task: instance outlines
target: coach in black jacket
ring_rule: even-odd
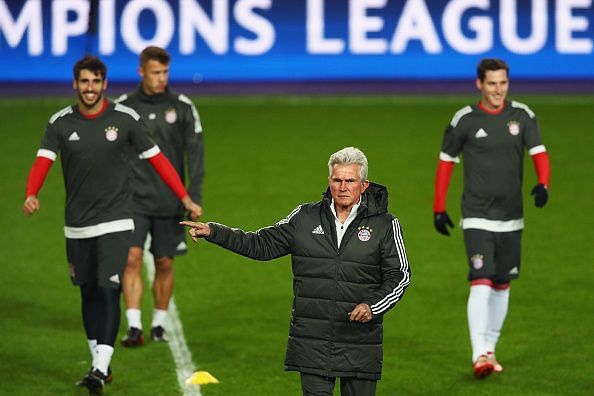
[[[336,377],[341,377],[341,395],[375,395],[376,381],[380,379],[382,363],[383,315],[401,299],[410,281],[410,271],[398,219],[387,212],[387,188],[367,181],[368,166],[366,157],[359,149],[348,147],[333,154],[329,161],[329,187],[321,201],[301,205],[276,225],[253,232],[246,232],[215,223],[181,222],[191,228],[189,232],[194,241],[201,237],[232,251],[254,259],[269,260],[291,254],[294,279],[294,296],[291,322],[284,370],[301,372],[303,395],[332,395]]]

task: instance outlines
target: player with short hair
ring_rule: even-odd
[[[53,163],[60,154],[66,192],[65,227],[67,257],[72,283],[80,287],[83,321],[92,359],[91,369],[77,385],[88,387],[89,394],[103,394],[103,383],[111,381],[109,370],[120,319],[120,289],[134,223],[132,218],[129,182],[132,158],[139,156],[149,162],[190,212],[200,212],[200,207],[192,201],[171,164],[150,137],[146,127],[136,112],[128,107],[108,101],[104,96],[107,85],[107,68],[98,57],[86,56],[74,64],[72,85],[77,94],[76,104],[62,109],[50,118],[28,178],[23,211],[28,216],[40,209],[38,194]]]
[[[155,275],[153,286],[154,307],[151,328],[151,338],[155,341],[166,341],[165,324],[169,302],[173,292],[174,277],[173,268],[174,257],[187,253],[184,228],[178,223],[184,216],[184,208],[150,166],[144,161],[138,160],[133,163],[133,174],[132,185],[134,206],[133,207],[135,227],[123,281],[128,329],[121,345],[128,347],[140,346],[144,343],[141,318],[141,301],[144,287],[142,276],[143,250],[147,235],[151,234],[150,252],[155,256]],[[172,92],[168,86],[170,57],[166,50],[152,45],[141,51],[139,73],[141,81],[136,91],[129,95],[123,95],[115,101],[133,108],[145,122],[153,138],[167,158],[171,161],[182,181],[187,167],[189,179],[188,192],[193,201],[202,204],[202,185],[204,173],[204,154],[201,122],[197,109],[188,97]],[[201,208],[192,219],[197,220],[202,213]]]
[[[448,228],[454,225],[446,211],[446,196],[454,164],[460,162],[459,155],[464,159],[464,190],[461,204],[463,217],[461,221],[469,267],[470,292],[467,311],[472,351],[473,372],[479,378],[485,378],[493,371],[498,372],[504,370],[495,357],[495,349],[508,309],[511,280],[518,278],[520,271],[520,254],[522,230],[524,226],[522,198],[523,160],[525,149],[533,160],[538,180],[532,191],[536,207],[543,207],[548,199],[550,172],[549,160],[533,110],[524,104],[506,99],[509,87],[509,66],[501,59],[484,59],[478,64],[476,86],[481,91],[481,98],[478,103],[464,107],[455,114],[445,131],[435,183],[434,224],[437,231],[445,235],[450,235]]]

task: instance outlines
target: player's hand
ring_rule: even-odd
[[[193,201],[189,196],[186,196],[181,200],[184,207],[189,213],[190,218],[195,221],[196,220],[197,220],[201,217],[202,213],[202,207]]]
[[[40,206],[38,198],[34,195],[29,195],[25,200],[23,206],[23,210],[24,214],[28,216],[39,210]]]
[[[204,223],[199,222],[187,221],[182,221],[178,223],[188,227],[190,227],[188,232],[194,242],[197,242],[198,238],[209,237],[211,232],[209,225]]]
[[[194,209],[189,212],[189,216],[192,221],[198,221],[202,215],[203,214],[203,210],[201,206],[197,204],[196,203]]]
[[[370,308],[368,304],[361,303],[356,306],[348,315],[350,321],[355,321],[363,323],[367,323],[372,319],[373,315]]]
[[[455,228],[453,223],[446,212],[442,212],[434,213],[434,226],[438,232],[449,237],[450,233],[447,227]]]
[[[532,189],[531,193],[534,197],[535,206],[539,208],[544,207],[548,200],[548,191],[547,187],[543,184],[538,184]]]

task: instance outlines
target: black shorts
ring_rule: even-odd
[[[521,261],[521,242],[522,230],[507,232],[493,232],[477,229],[466,229],[464,232],[464,238],[469,267],[468,281],[483,278],[489,279],[496,283],[506,283],[519,277]]]
[[[150,252],[156,257],[162,257],[167,256],[171,257],[185,254],[187,251],[187,245],[185,241],[185,230],[183,226],[178,223],[183,218],[175,217],[156,217],[137,214],[133,216],[135,227],[133,234],[131,246],[143,248],[148,234],[151,233],[151,241]]]
[[[105,287],[120,288],[124,270],[126,266],[132,231],[122,231],[102,235],[97,237],[81,239],[66,239],[66,246],[68,263],[70,268],[70,275],[73,284],[79,286],[89,283],[96,283],[101,287]]]

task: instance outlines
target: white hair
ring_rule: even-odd
[[[359,174],[360,178],[362,182],[367,180],[368,174],[368,161],[365,155],[362,151],[357,148],[353,147],[346,147],[336,152],[331,155],[328,162],[329,174],[331,177],[334,164],[335,165],[345,165],[356,164],[361,166]]]

